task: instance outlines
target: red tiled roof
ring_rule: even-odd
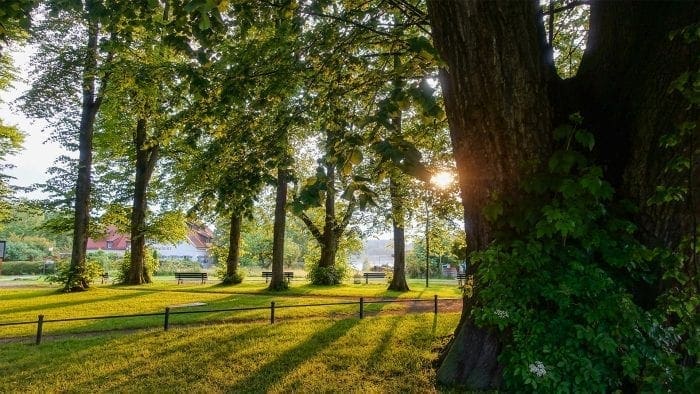
[[[127,250],[130,239],[129,235],[118,233],[115,226],[108,226],[106,237],[101,239],[96,239],[88,238],[87,245],[87,250],[96,250],[100,249],[105,250],[121,250],[119,251]],[[108,246],[108,242],[110,243],[109,248]]]
[[[198,225],[188,221],[188,229],[189,229],[187,237],[192,245],[199,249],[207,249],[210,247],[213,240],[213,234],[211,230],[207,227],[203,225]]]
[[[96,239],[88,238],[87,245],[87,250],[117,250],[121,251],[129,249],[130,235],[118,233],[115,226],[108,226],[106,237],[102,239]],[[188,228],[187,240],[198,249],[209,249],[213,240],[213,232],[207,227],[203,225],[198,225],[191,222],[187,222]],[[107,247],[107,242],[111,242],[111,248]]]

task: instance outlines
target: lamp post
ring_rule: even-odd
[[[426,255],[425,259],[426,267],[425,282],[426,288],[429,287],[429,259],[430,249],[429,236],[430,214],[429,206],[432,199],[432,194],[429,189],[428,193],[428,197],[425,202],[426,218],[425,236],[426,250]]]
[[[439,189],[444,189],[452,183],[454,178],[452,172],[442,171],[432,176],[428,185],[428,194],[425,202],[426,216],[425,241],[426,243],[426,288],[429,287],[429,269],[430,265],[429,261],[430,253],[430,207],[432,204],[432,196],[433,186]]]
[[[0,275],[2,271],[2,265],[5,257],[6,245],[6,241],[4,240],[0,240]]]

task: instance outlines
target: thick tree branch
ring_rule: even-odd
[[[542,14],[545,15],[552,15],[584,5],[590,5],[591,2],[586,0],[576,0],[578,1],[573,1],[563,6],[558,8],[554,8],[550,6],[548,10],[546,11],[542,10]]]
[[[322,244],[323,240],[323,236],[317,227],[313,222],[306,214],[305,212],[301,212],[301,213],[297,215],[304,223],[317,241]]]
[[[333,231],[335,232],[336,238],[340,238],[343,233],[348,225],[354,211],[357,206],[357,201],[353,198],[348,205],[344,214],[343,218],[341,222],[336,224]]]

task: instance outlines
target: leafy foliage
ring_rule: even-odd
[[[345,266],[341,264],[336,264],[332,266],[324,267],[319,266],[317,262],[313,262],[309,268],[308,275],[309,280],[314,284],[329,285],[336,285],[341,283],[349,275]]]
[[[506,387],[522,391],[525,387],[530,391],[603,391],[622,387],[631,382],[657,390],[681,386],[684,379],[677,367],[675,348],[679,342],[678,334],[656,310],[645,308],[644,295],[638,291],[640,284],[652,283],[657,269],[672,263],[677,257],[661,249],[648,249],[634,238],[636,226],[625,219],[625,210],[612,203],[612,187],[602,179],[602,170],[589,162],[574,146],[590,149],[592,141],[585,131],[567,125],[556,132],[564,147],[551,157],[547,173],[536,177],[525,186],[525,194],[517,201],[498,201],[504,214],[491,216],[498,240],[488,249],[475,255],[474,262],[480,265],[477,277],[480,290],[476,296],[483,307],[475,310],[473,316],[478,324],[500,330],[507,339],[500,360],[506,366],[504,376]]]
[[[144,268],[146,271],[148,277],[151,277],[158,267],[159,263],[156,253],[146,249],[144,256]],[[116,281],[120,283],[124,283],[128,277],[131,264],[130,259],[130,253],[126,252],[123,257],[116,276]]]
[[[74,286],[80,281],[85,280],[89,283],[94,282],[103,272],[102,264],[96,260],[87,259],[84,267],[79,276],[71,273],[71,267],[69,261],[61,260],[56,263],[55,274],[49,276],[45,279],[51,283],[56,283],[64,285]]]

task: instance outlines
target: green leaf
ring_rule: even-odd
[[[200,30],[207,30],[211,27],[211,23],[209,17],[206,13],[202,13],[201,16],[200,22],[199,22],[198,26]]]
[[[575,133],[575,138],[578,143],[582,146],[588,149],[589,151],[593,149],[595,143],[595,139],[592,133],[586,131],[580,130]]]

